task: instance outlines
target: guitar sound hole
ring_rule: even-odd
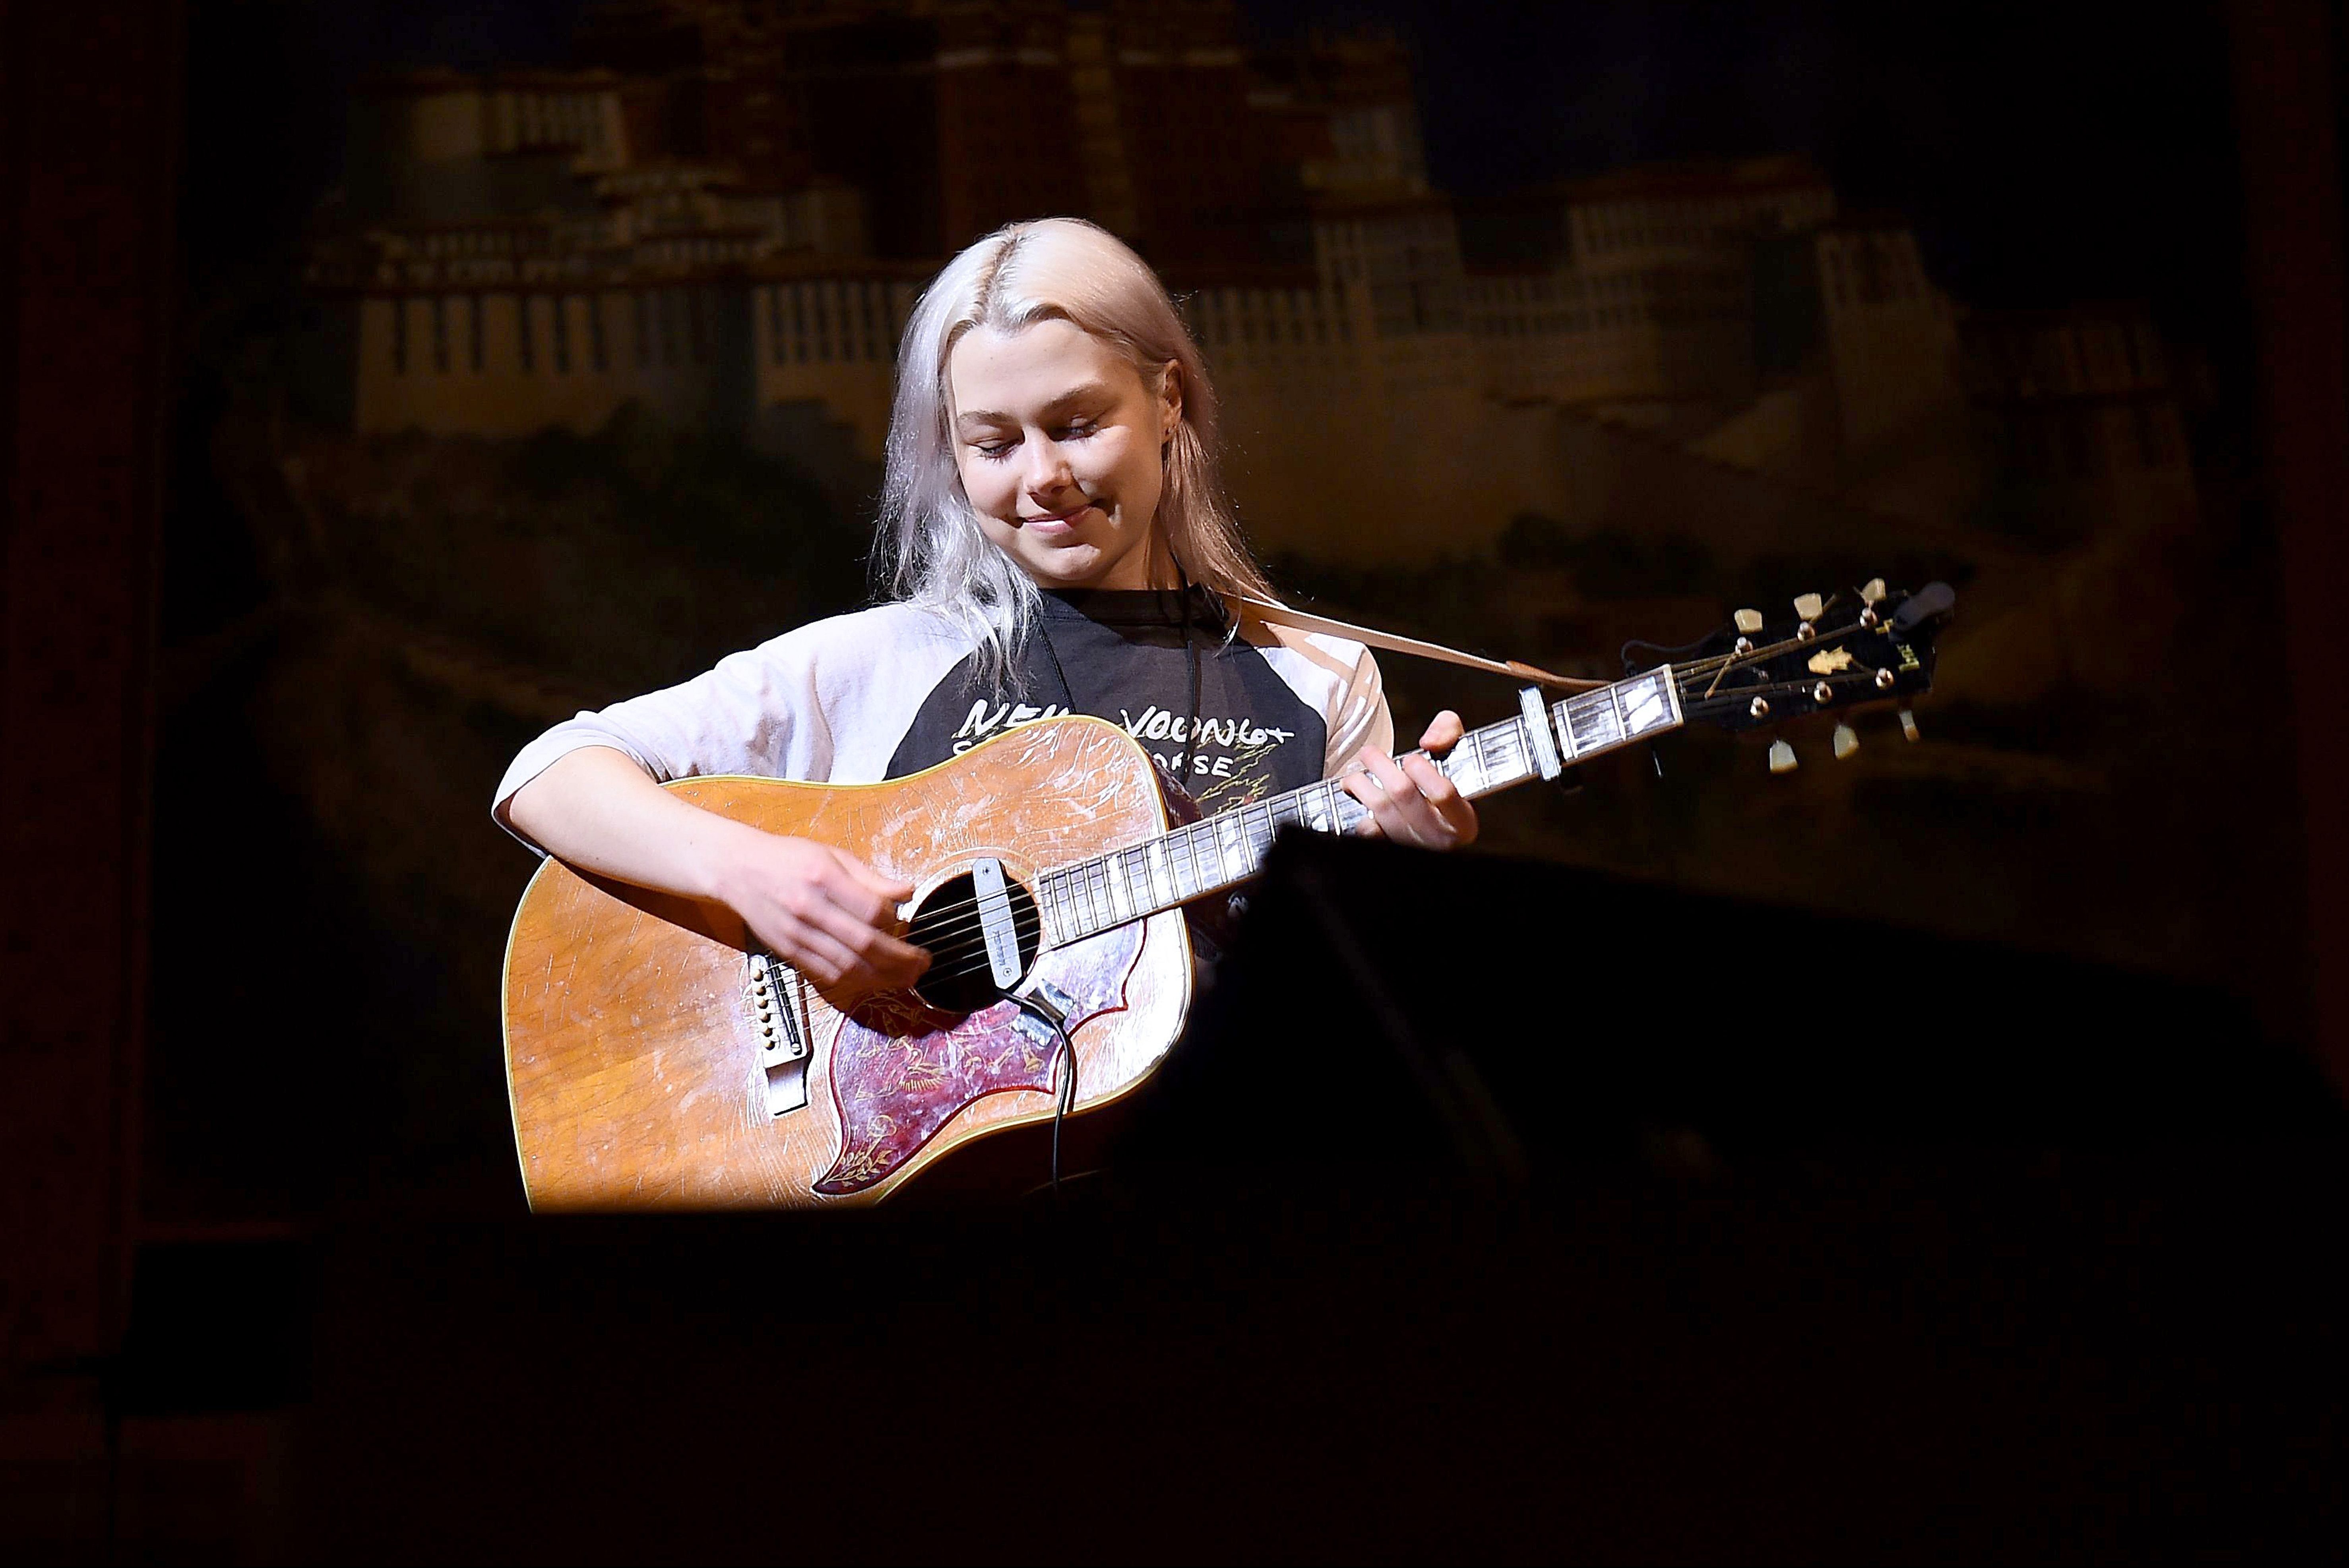
[[[912,921],[907,939],[930,953],[932,965],[914,988],[922,1000],[943,1011],[961,1015],[978,1011],[999,999],[979,917],[977,889],[967,872],[943,882],[926,896]],[[1020,975],[1026,975],[1040,947],[1040,920],[1035,901],[1022,884],[1006,878],[1006,891],[1018,945]]]

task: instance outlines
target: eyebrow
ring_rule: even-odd
[[[1050,415],[1077,404],[1102,399],[1114,402],[1116,390],[1105,383],[1095,381],[1080,385],[1059,395],[1044,406],[1040,412]],[[965,410],[957,417],[957,428],[978,425],[1016,425],[1020,422],[1014,415],[990,410]]]

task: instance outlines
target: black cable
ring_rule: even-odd
[[[1072,1042],[1062,1020],[1032,999],[1006,990],[999,994],[1023,1011],[1045,1023],[1053,1032],[1060,1045],[1054,1061],[1066,1063],[1066,1070],[1058,1086],[1050,1143],[1050,1188],[1057,1199],[1061,1186],[1061,1134],[1063,1119],[1072,1109],[1076,1092],[1078,1063]]]

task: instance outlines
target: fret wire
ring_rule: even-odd
[[[1125,919],[1133,919],[1144,913],[1153,901],[1146,850],[1130,848],[1120,852],[1117,862],[1125,899],[1120,912]]]

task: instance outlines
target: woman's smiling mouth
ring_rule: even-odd
[[[1066,511],[1019,519],[1019,525],[1047,536],[1071,531],[1085,513],[1097,510],[1093,503],[1086,503]]]

